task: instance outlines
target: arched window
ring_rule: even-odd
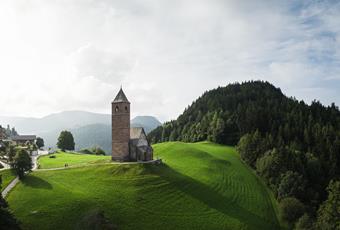
[[[128,111],[128,107],[126,105],[125,107],[125,111],[127,112]]]
[[[119,107],[117,105],[115,108],[115,112],[118,112],[119,111]]]

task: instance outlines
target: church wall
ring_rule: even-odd
[[[125,161],[129,160],[129,150],[130,130],[130,107],[129,103],[125,102],[121,102],[117,103],[113,102],[112,105],[112,159],[114,160]]]

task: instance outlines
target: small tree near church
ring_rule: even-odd
[[[16,172],[19,177],[19,179],[22,179],[25,175],[26,172],[31,171],[33,164],[32,165],[32,160],[27,151],[23,149],[19,149],[16,154],[14,158],[13,159],[13,163],[12,161],[11,166]]]
[[[68,150],[74,150],[75,148],[75,144],[73,136],[71,132],[65,130],[61,132],[58,138],[57,147],[63,151]]]

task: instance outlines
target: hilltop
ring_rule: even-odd
[[[287,220],[292,228],[295,223],[301,222],[316,226],[323,227],[326,222],[332,227],[339,223],[339,218],[333,218],[326,208],[335,205],[337,201],[332,200],[340,182],[336,182],[340,177],[340,110],[333,102],[330,106],[325,106],[314,99],[310,105],[283,94],[280,89],[267,82],[257,81],[236,83],[208,91],[191,104],[177,119],[166,123],[151,132],[148,136],[153,143],[171,141],[178,141],[193,142],[208,140],[222,144],[237,145],[237,149],[243,161],[256,171],[270,187],[284,211],[286,203],[295,204],[286,209]],[[295,213],[292,217],[289,213]]]
[[[276,136],[281,132],[285,132],[291,127],[296,126],[283,138],[289,141],[296,138],[298,142],[303,142],[304,131],[309,122],[319,123],[322,126],[329,124],[333,126],[335,130],[340,130],[340,110],[333,104],[327,108],[317,101],[314,101],[309,105],[302,101],[298,101],[283,94],[281,90],[268,82],[258,81],[252,81],[248,82],[230,84],[224,87],[220,87],[206,92],[185,109],[185,110],[176,120],[168,122],[154,130],[149,134],[149,138],[155,143],[166,141],[176,141],[195,142],[205,140],[210,140],[218,143],[236,145],[239,140],[244,134],[253,132],[258,130],[262,133],[271,133]]]

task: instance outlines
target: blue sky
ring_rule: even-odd
[[[0,4],[0,26],[2,33],[0,40],[0,75],[2,95],[0,99],[0,115],[33,116],[41,117],[48,114],[65,110],[82,110],[106,113],[110,113],[110,103],[122,83],[131,104],[133,115],[154,115],[163,121],[176,118],[188,105],[206,90],[226,85],[236,81],[240,82],[255,79],[266,80],[281,88],[285,94],[310,103],[314,98],[327,105],[333,102],[340,105],[340,1],[302,1],[178,0],[134,0],[130,1],[118,0],[62,0],[58,1],[40,0],[2,0]]]

